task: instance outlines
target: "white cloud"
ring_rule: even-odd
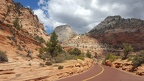
[[[47,17],[48,14],[45,14],[43,10],[41,9],[37,9],[35,10],[34,11],[34,12],[38,17],[41,23],[43,23],[46,29],[50,28],[55,29],[53,28],[62,24],[63,23],[58,22],[52,19],[54,18],[50,17]]]
[[[38,15],[39,20],[43,23],[44,23],[45,27],[49,28],[50,27],[54,28],[59,25],[65,24],[69,24],[75,31],[79,33],[83,33],[88,31],[98,24],[100,22],[106,17],[112,15],[120,15],[123,17],[131,17],[140,18],[144,19],[144,17],[142,13],[144,13],[143,9],[144,7],[143,5],[144,1],[138,0],[126,0],[128,1],[122,0],[39,0],[38,4],[40,8],[35,10],[34,11],[35,14]],[[135,6],[130,6],[133,5]],[[141,13],[138,13],[139,12]]]

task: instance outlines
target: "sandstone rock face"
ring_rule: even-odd
[[[14,3],[13,0],[2,0],[0,3],[0,22],[11,26],[15,25],[13,23],[16,18],[20,19],[19,20],[18,22],[19,24],[22,28],[24,30],[29,31],[27,32],[33,36],[33,37],[37,36],[42,37],[46,40],[50,39],[49,38],[49,35],[48,37],[43,26],[44,25],[40,23],[36,15],[34,15],[33,11],[31,9],[23,7],[20,3]]]
[[[133,70],[132,62],[130,60],[129,62],[126,60],[121,60],[119,59],[113,62],[112,63],[112,67],[113,67],[126,71],[135,73],[137,75],[144,76],[144,65],[142,65],[137,68]]]
[[[18,55],[25,56],[28,54],[31,54],[35,56],[38,54],[38,49],[42,46],[43,46],[41,42],[35,39],[37,37],[42,37],[45,41],[49,40],[49,36],[46,33],[44,29],[43,24],[40,23],[37,17],[29,8],[25,8],[19,3],[14,3],[13,0],[3,0],[1,1],[0,2],[0,50],[8,52],[7,53],[8,57],[14,57]],[[15,22],[17,18],[18,19],[17,22],[19,25],[20,29],[17,29],[14,23],[14,20]]]
[[[54,31],[55,31],[55,32],[58,36],[58,40],[61,42],[63,42],[70,39],[71,38],[77,34],[71,29],[72,28],[68,25],[62,25],[57,27],[56,27]]]
[[[96,26],[90,31],[89,32],[90,36],[94,37],[95,38],[100,42],[98,43],[105,43],[110,47],[117,48],[115,49],[120,48],[122,48],[122,44],[125,43],[129,43],[136,49],[141,50],[139,49],[144,49],[144,38],[143,40],[144,36],[144,20],[137,19],[133,18],[129,19],[125,19],[119,16],[110,16],[106,18],[106,19]]]
[[[13,62],[2,64],[1,63],[0,72],[0,81],[6,81],[4,80],[9,81],[55,81],[61,78],[63,78],[74,75],[74,74],[78,74],[88,70],[89,68],[93,66],[93,61],[90,59],[86,58],[84,61],[80,60],[75,60],[67,61],[64,63],[55,64],[55,66],[49,66],[45,67],[40,65],[43,61],[39,61],[38,59],[34,59],[30,61],[25,60],[21,57],[14,57],[16,58],[11,61]],[[57,66],[60,65],[64,66],[64,68],[60,70],[59,70]]]

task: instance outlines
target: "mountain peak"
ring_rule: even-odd
[[[117,20],[119,20],[123,18],[119,15],[114,15],[116,16],[110,16],[106,17],[104,21],[108,21]]]
[[[54,31],[55,31],[58,36],[58,40],[61,42],[65,41],[76,35],[76,34],[73,30],[69,25],[59,25],[61,26],[57,26]]]

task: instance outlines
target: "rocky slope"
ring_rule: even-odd
[[[33,11],[31,9],[23,7],[20,3],[14,3],[13,0],[2,0],[0,3],[0,22],[5,24],[7,25],[14,26],[14,23],[13,22],[17,19],[18,19],[18,23],[21,27],[22,29],[27,31],[28,33],[34,37],[37,36],[42,37],[46,40],[48,40],[49,37],[47,35],[43,26],[44,25],[40,23],[36,15],[34,15]]]
[[[133,66],[132,61],[126,60],[116,59],[118,60],[113,61],[115,62],[110,62],[110,60],[107,60],[105,63],[105,65],[115,68],[120,69],[118,70],[123,70],[127,72],[130,72],[137,75],[144,76],[144,64],[143,64],[134,70],[131,69],[133,68],[132,64]]]
[[[43,24],[40,23],[37,17],[29,8],[25,8],[19,3],[14,3],[13,0],[3,0],[1,1],[0,2],[0,36],[0,50],[5,51],[6,51],[8,56],[12,58],[13,57],[20,55],[22,56],[26,56],[28,54],[33,54],[35,57],[37,53],[38,55],[38,47],[39,49],[42,45],[42,41],[46,41],[49,40],[49,36],[46,33],[44,29]]]
[[[102,52],[106,50],[106,45],[100,43],[94,38],[87,35],[78,35],[76,36],[75,36],[68,40],[62,43],[63,49],[64,47],[67,51],[68,50],[73,47],[74,48],[79,48],[83,53],[87,53],[88,49],[90,53],[91,52],[92,56],[93,55],[96,53],[100,55],[101,53],[102,55]]]
[[[63,42],[70,39],[72,37],[76,35],[76,34],[69,25],[63,25],[56,27],[54,31],[55,31],[55,32],[58,36],[58,40],[61,42]]]
[[[61,78],[63,78],[71,76],[75,74],[80,74],[82,72],[87,71],[91,66],[92,68],[93,62],[91,59],[86,58],[84,61],[80,60],[75,60],[67,61],[64,63],[54,64],[51,66],[42,66],[39,64],[43,62],[38,60],[39,59],[34,59],[29,61],[24,59],[25,58],[19,57],[15,57],[14,61],[13,59],[12,61],[14,62],[4,63],[6,64],[1,64],[0,71],[0,81],[55,81]],[[64,68],[60,70],[59,71],[58,66],[64,66]]]
[[[108,16],[106,19],[96,26],[90,31],[89,30],[89,35],[95,38],[100,42],[98,43],[105,43],[110,47],[117,49],[121,49],[122,48],[122,44],[124,43],[128,43],[132,45],[135,49],[135,50],[139,50],[144,49],[144,20],[137,19],[133,18],[129,19],[125,19],[120,16]]]

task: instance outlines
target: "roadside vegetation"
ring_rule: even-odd
[[[46,62],[46,65],[52,65],[52,63],[60,63],[65,61],[66,60],[79,59],[84,60],[84,54],[81,52],[82,51],[77,48],[75,48],[67,52],[63,50],[59,43],[58,42],[57,36],[58,37],[55,33],[54,31],[51,35],[50,41],[49,41],[45,43],[45,47],[40,48],[38,57],[42,59]],[[62,67],[59,67],[60,70]]]
[[[90,52],[88,51],[90,50],[87,50],[86,57],[91,58],[92,58],[92,56]]]
[[[123,53],[122,60],[123,60],[127,59],[131,51],[132,53],[133,49],[133,48],[130,44],[124,43],[123,46]]]
[[[117,59],[125,60],[133,62],[132,63],[132,67],[133,65],[132,70],[133,70],[142,65],[143,63],[144,65],[144,51],[137,52],[136,54],[134,53],[132,53],[132,52],[134,48],[129,44],[123,44],[123,55],[122,53],[119,57],[117,54],[107,54],[104,59],[102,63],[103,64],[105,64],[107,59],[108,60],[111,62],[115,61]]]
[[[133,65],[133,69],[137,68],[137,67],[142,65],[143,63],[144,65],[144,51],[141,51],[139,54],[135,55],[135,56],[132,61]]]
[[[112,62],[116,60],[117,58],[118,60],[118,56],[117,56],[114,54],[107,54],[105,57],[105,58],[102,63],[102,64],[106,64],[104,63],[108,60]]]

